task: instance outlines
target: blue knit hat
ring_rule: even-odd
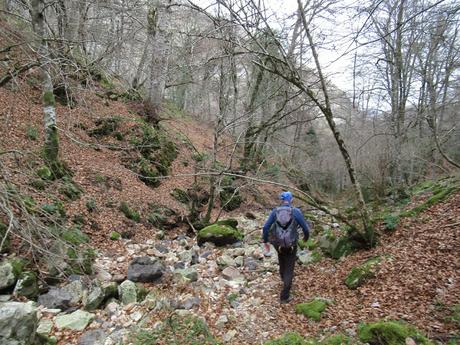
[[[292,201],[293,197],[292,193],[288,191],[287,191],[280,193],[280,199],[283,201],[291,203],[290,202]]]

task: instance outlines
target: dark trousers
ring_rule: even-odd
[[[283,282],[283,288],[280,295],[280,300],[286,300],[289,298],[289,294],[291,289],[294,275],[294,270],[296,259],[296,255],[297,247],[296,246],[289,248],[283,248],[275,247],[278,253],[279,265],[279,271],[281,279]]]

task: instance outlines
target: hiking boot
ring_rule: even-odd
[[[281,298],[280,301],[281,304],[286,304],[290,302],[290,300],[291,302],[293,298],[290,296],[286,297],[288,298]]]

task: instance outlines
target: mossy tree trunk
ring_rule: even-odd
[[[158,0],[152,2],[151,8],[149,10],[149,33],[153,34],[152,41],[152,50],[147,94],[146,101],[149,110],[147,119],[154,123],[159,121],[159,113],[163,99],[165,90],[169,64],[169,58],[172,40],[169,22],[171,19],[171,10],[169,5],[163,4]]]
[[[368,210],[362,192],[359,180],[352,160],[341,134],[336,125],[329,95],[326,79],[323,74],[315,44],[305,15],[304,8],[301,0],[297,0],[299,14],[308,40],[315,65],[324,99],[324,103],[320,102],[313,94],[311,90],[309,89],[302,83],[302,87],[307,94],[318,106],[324,115],[341,153],[347,168],[348,174],[352,184],[358,204],[364,232],[359,234],[370,248],[375,245],[375,235],[373,227],[371,223]]]
[[[49,71],[50,59],[50,54],[46,38],[45,19],[45,2],[42,0],[31,0],[31,13],[33,29],[37,37],[37,47],[38,59],[40,63],[43,95],[42,95],[44,118],[45,133],[44,154],[45,162],[54,173],[59,164],[59,138],[58,134],[56,116],[55,97],[53,91],[53,82]]]

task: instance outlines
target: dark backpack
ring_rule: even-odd
[[[279,207],[275,209],[276,215],[276,220],[272,226],[273,240],[273,245],[277,246],[281,248],[288,248],[296,245],[298,238],[297,228],[297,224],[292,214],[292,207]]]

